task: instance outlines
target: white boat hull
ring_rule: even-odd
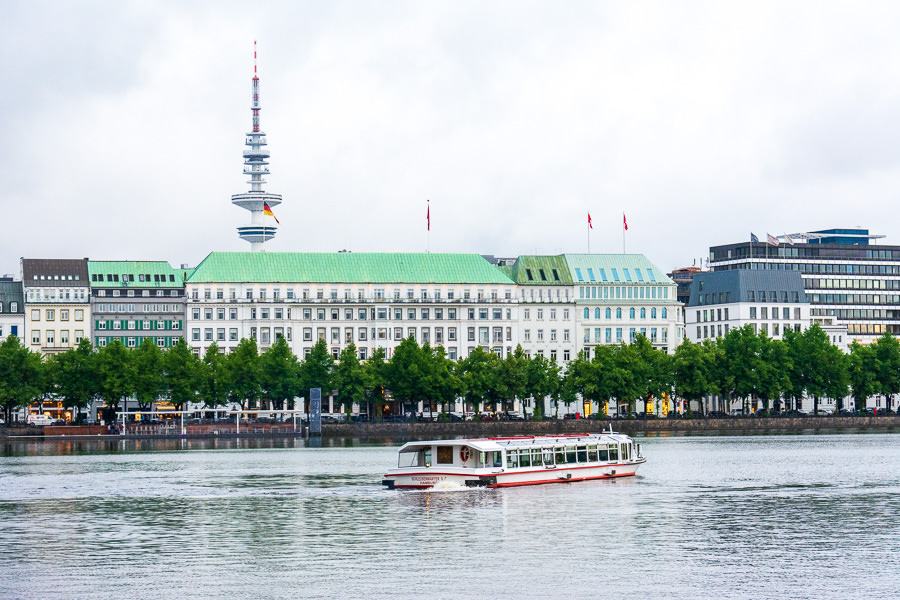
[[[575,465],[562,467],[510,470],[484,469],[445,469],[438,472],[432,469],[420,470],[394,469],[386,474],[383,483],[390,488],[403,489],[429,489],[437,486],[484,487],[495,488],[558,483],[568,483],[598,479],[633,476],[644,459],[636,462],[596,465]]]

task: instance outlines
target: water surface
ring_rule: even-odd
[[[0,598],[21,598],[433,598],[897,598],[900,587],[900,437],[895,434],[716,437],[657,437],[640,439],[648,460],[635,478],[495,490],[435,492],[387,491],[379,485],[383,471],[396,463],[396,447],[348,440],[325,440],[322,448],[308,447],[300,440],[189,440],[10,443],[0,447]]]

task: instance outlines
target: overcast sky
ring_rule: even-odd
[[[268,251],[424,251],[428,246],[426,200],[431,199],[430,251],[496,254],[587,252],[587,212],[592,215],[591,252],[623,251],[622,214],[628,215],[625,250],[644,254],[664,270],[691,265],[713,246],[771,234],[860,225],[888,236],[882,243],[900,244],[897,210],[900,193],[900,5],[895,2],[422,2],[59,2],[7,0],[0,5],[0,177],[0,273],[20,273],[19,257],[162,260],[194,266],[213,250],[249,250],[234,228],[249,223],[249,213],[231,204],[230,195],[249,190],[242,169],[243,134],[249,130],[253,40],[258,41],[262,129],[267,133],[271,157],[267,191],[282,194],[285,202],[273,210],[281,223]]]

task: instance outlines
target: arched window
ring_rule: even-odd
[[[642,319],[646,319],[646,309],[642,307],[640,310],[640,318]]]
[[[621,308],[617,308],[616,313],[616,317],[617,319],[621,319],[622,317],[622,310]]]
[[[590,314],[589,312],[589,308],[585,306],[584,311],[584,318],[587,319],[588,319]]]
[[[595,309],[595,319],[600,319],[601,314],[600,312],[600,308],[598,307],[596,308]]]
[[[655,307],[651,308],[651,317],[652,319],[656,319],[657,317],[657,312]]]
[[[667,317],[667,310],[666,308],[662,308],[661,311],[661,317],[662,319],[666,319]]]
[[[606,319],[611,319],[611,308],[607,307],[605,313]]]
[[[635,319],[635,309],[633,306],[629,311],[630,319]]]

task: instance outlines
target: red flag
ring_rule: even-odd
[[[430,202],[428,205],[426,218],[427,220],[427,230],[430,231]]]
[[[623,218],[624,230],[628,230],[627,220],[624,212],[623,214]]]
[[[592,229],[592,222],[591,217],[589,211],[588,214],[588,220],[589,228]]]

